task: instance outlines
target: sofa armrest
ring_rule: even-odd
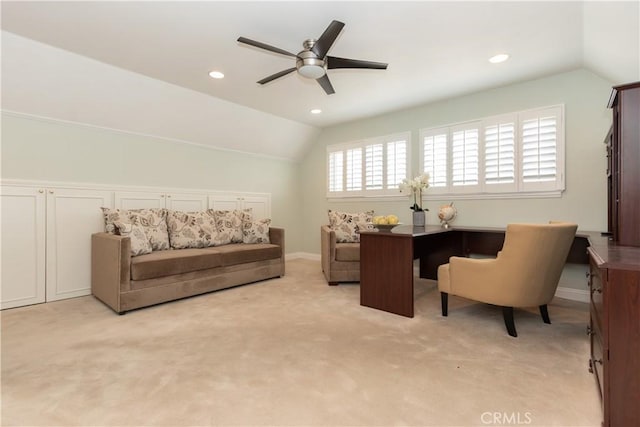
[[[106,233],[94,233],[92,237],[91,268],[91,282],[92,294],[109,306],[117,312],[121,312],[120,307],[120,293],[130,290],[131,246],[130,238]]]
[[[285,231],[283,228],[271,227],[269,229],[269,235],[270,243],[277,245],[281,247],[281,269],[282,267],[281,278],[285,273]]]
[[[321,225],[321,262],[322,268],[327,276],[330,272],[330,263],[335,260],[336,256],[336,236],[334,231],[327,225]]]

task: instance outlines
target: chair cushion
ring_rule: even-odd
[[[336,261],[360,261],[360,243],[336,243]]]

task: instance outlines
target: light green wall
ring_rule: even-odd
[[[566,189],[561,198],[491,200],[459,200],[455,202],[459,213],[456,225],[503,226],[510,222],[545,222],[551,219],[574,221],[584,230],[606,230],[606,210],[605,149],[603,141],[611,122],[611,111],[605,107],[612,86],[609,82],[585,70],[577,70],[544,78],[441,101],[402,111],[324,129],[314,146],[301,165],[301,179],[304,204],[303,251],[319,254],[319,227],[327,221],[326,209],[357,211],[373,209],[380,214],[396,213],[402,222],[410,223],[409,199],[402,198],[389,201],[329,202],[326,197],[326,145],[407,131],[412,133],[412,150],[413,176],[418,173],[418,133],[420,129],[466,121],[494,115],[563,103],[565,107],[566,136]],[[437,224],[437,206],[450,201],[445,198],[425,202],[429,210],[427,222]]]
[[[248,192],[271,192],[273,225],[286,228],[287,253],[301,251],[302,243],[298,217],[290,207],[299,204],[298,163],[240,153],[213,149],[150,137],[137,135],[80,125],[32,118],[4,113],[2,117],[2,147],[1,170],[3,179],[15,179],[140,186]]]

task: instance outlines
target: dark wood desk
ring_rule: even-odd
[[[427,226],[422,227],[404,226],[397,226],[389,232],[363,232],[360,236],[360,285],[361,305],[408,317],[414,317],[413,276],[413,260],[420,258],[420,278],[437,279],[437,266],[447,263],[451,256],[466,256],[470,254],[495,255],[500,251],[504,243],[505,229],[499,228],[465,227],[453,227],[446,229],[439,226]],[[589,263],[586,249],[589,245],[589,237],[597,237],[599,233],[578,233],[573,244],[567,262],[585,264]]]

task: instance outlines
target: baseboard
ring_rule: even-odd
[[[580,302],[589,303],[590,299],[589,291],[579,289],[564,287],[558,287],[555,294],[556,297],[571,300]]]
[[[285,254],[285,260],[304,259],[316,261],[320,261],[321,259],[320,254],[309,253],[305,252],[292,252],[294,253],[289,253]]]

